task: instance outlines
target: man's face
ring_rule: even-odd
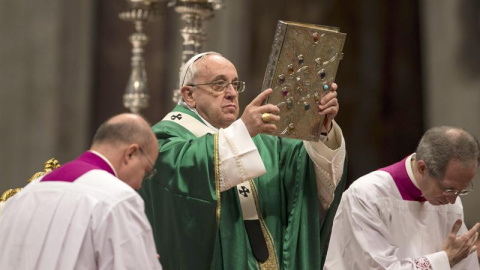
[[[145,179],[147,177],[151,178],[156,171],[154,165],[157,158],[159,154],[158,149],[158,143],[155,139],[151,144],[144,147],[142,147],[137,144],[132,144],[127,147],[123,154],[122,166],[117,169],[118,177],[120,179],[130,186],[135,189],[140,189],[142,183]]]
[[[471,189],[471,182],[477,171],[477,165],[467,166],[462,165],[461,163],[455,160],[451,160],[447,165],[443,179],[432,178],[427,171],[424,172],[423,177],[422,185],[419,186],[422,191],[423,197],[433,205],[441,205],[450,203],[454,204],[458,195],[454,195],[455,191],[463,191]],[[447,193],[453,193],[450,195]]]
[[[193,101],[187,102],[191,107],[195,107],[201,117],[217,128],[225,128],[231,125],[238,117],[239,112],[238,99],[238,94],[231,84],[230,84],[221,92],[214,91],[210,85],[199,85],[191,88],[192,92]],[[225,58],[217,55],[208,55],[197,61],[196,66],[198,72],[195,79],[195,84],[202,84],[209,83],[220,80],[223,80],[229,83],[237,81],[238,77],[236,69],[232,63]]]

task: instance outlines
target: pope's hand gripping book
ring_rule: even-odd
[[[322,97],[330,91],[330,84],[334,82],[340,60],[344,57],[342,50],[347,34],[339,32],[339,28],[292,22],[278,21],[270,55],[267,66],[262,89],[272,88],[273,92],[265,102],[279,106],[281,120],[276,123],[278,129],[272,133],[274,135],[312,141],[319,141],[324,117],[319,114],[318,105]]]

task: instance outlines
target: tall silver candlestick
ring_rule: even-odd
[[[202,28],[203,22],[213,17],[213,12],[223,7],[223,0],[171,0],[168,5],[169,7],[173,7],[176,12],[180,14],[180,18],[185,22],[185,26],[179,31],[183,39],[182,48],[182,62],[181,67],[193,56],[201,52],[203,44],[203,42],[207,40],[206,35]],[[180,85],[177,85],[178,88],[173,90],[173,102],[178,102],[180,95],[179,89]]]
[[[158,13],[157,6],[159,0],[127,0],[129,6],[129,10],[119,14],[119,16],[122,20],[134,22],[135,28],[135,32],[128,38],[132,44],[131,72],[130,76],[123,99],[123,105],[133,113],[139,113],[141,109],[148,107],[149,97],[150,99],[147,86],[147,76],[145,67],[144,52],[144,46],[148,41],[148,37],[143,31],[144,24],[148,21],[155,19]]]

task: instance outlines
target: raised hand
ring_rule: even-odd
[[[330,91],[324,96],[322,98],[318,107],[320,116],[321,115],[326,115],[323,125],[322,130],[322,132],[329,132],[330,130],[331,124],[333,120],[336,116],[339,110],[339,105],[337,97],[337,93],[336,91],[338,87],[337,84],[333,83],[330,86]]]
[[[480,223],[476,223],[469,231],[462,235],[456,236],[462,224],[462,220],[458,219],[454,224],[451,231],[445,241],[444,240],[443,249],[447,254],[451,267],[458,263],[469,255],[477,250],[476,242],[478,237],[478,233],[477,231],[480,227]]]
[[[267,89],[259,94],[249,105],[247,105],[241,117],[251,137],[253,137],[260,133],[265,132],[272,132],[276,130],[276,126],[274,123],[280,121],[280,116],[277,115],[280,111],[278,107],[272,104],[262,105],[268,96],[273,92],[272,89]]]

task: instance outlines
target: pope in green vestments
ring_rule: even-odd
[[[155,165],[158,174],[151,180],[144,181],[140,193],[145,201],[145,209],[152,226],[161,263],[164,269],[322,269],[334,217],[345,183],[345,144],[340,128],[332,121],[338,110],[335,90],[327,98],[327,102],[318,109],[328,116],[327,127],[333,127],[320,142],[307,142],[258,133],[272,130],[279,109],[274,106],[261,104],[271,90],[264,91],[246,107],[242,117],[238,119],[238,94],[244,89],[244,83],[238,80],[234,65],[217,53],[206,53],[193,58],[186,64],[180,77],[182,99],[172,112],[152,128],[159,142],[159,156]],[[265,262],[257,261],[244,225],[244,210],[239,199],[248,195],[252,199],[251,203],[258,218],[269,256]],[[261,114],[272,113],[270,119],[262,121]]]

